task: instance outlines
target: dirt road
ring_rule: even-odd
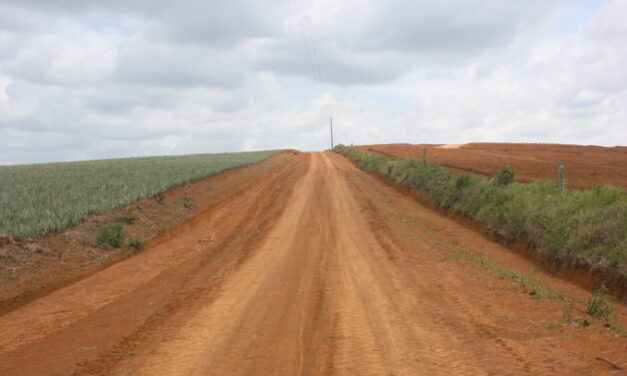
[[[614,374],[627,365],[627,342],[615,328],[608,328],[587,318],[582,310],[589,293],[535,270],[532,264],[478,234],[426,208],[391,187],[356,169],[343,157],[330,153],[305,153],[273,175],[207,209],[197,218],[172,232],[144,252],[0,317],[0,375],[459,375],[543,375]],[[488,272],[483,266],[459,256],[459,249],[490,258],[501,266],[532,277],[582,302],[570,304],[542,298],[513,280]],[[615,320],[625,320],[625,308],[615,303]]]

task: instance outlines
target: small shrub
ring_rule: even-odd
[[[495,185],[500,186],[506,186],[514,182],[515,171],[514,173],[514,171],[510,166],[503,168],[495,177],[494,181]]]
[[[119,248],[123,243],[125,237],[124,232],[123,226],[120,224],[113,224],[102,229],[101,233],[97,240],[98,244],[108,246],[114,248]]]

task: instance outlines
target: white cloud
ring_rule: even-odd
[[[120,58],[116,70],[116,80],[121,83],[129,83],[155,87],[194,87],[198,86],[221,87],[239,86],[246,78],[250,63],[249,52],[245,45],[238,48],[218,50],[200,47],[196,45],[181,45],[150,41],[140,38],[133,38],[120,45]]]
[[[103,80],[112,70],[116,65],[116,50],[114,44],[99,35],[91,33],[86,33],[82,30],[77,30],[81,35],[80,39],[70,40],[54,34],[47,34],[36,37],[28,42],[13,56],[7,60],[3,66],[5,71],[13,76],[20,77],[36,83],[56,85],[80,85],[93,84]]]
[[[229,2],[121,1],[72,0],[68,1],[21,0],[0,2],[0,164],[141,155],[294,147],[307,150],[328,148],[328,116],[334,116],[337,141],[348,143],[509,141],[592,143],[607,145],[627,144],[627,20],[627,0],[614,0],[597,10],[577,7],[578,26],[555,32],[556,26],[573,2],[554,0],[513,1],[339,0],[295,0],[290,2],[243,0]]]

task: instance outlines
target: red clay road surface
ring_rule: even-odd
[[[471,143],[461,145],[428,145],[388,144],[359,146],[362,150],[377,154],[388,154],[403,158],[421,159],[423,150],[428,149],[428,160],[450,170],[456,174],[469,173],[480,176],[490,176],[507,166],[512,166],[516,172],[516,179],[521,182],[544,180],[556,181],[557,165],[562,162],[565,166],[565,174],[568,187],[581,189],[591,187],[597,184],[609,184],[627,188],[627,146],[609,147],[551,144]]]
[[[627,342],[620,331],[588,318],[584,311],[589,292],[535,270],[534,265],[463,226],[424,207],[386,184],[356,169],[343,157],[330,153],[303,153],[277,172],[257,179],[246,192],[227,197],[143,252],[23,306],[0,317],[0,375],[498,375],[618,375],[627,364]],[[490,258],[503,267],[526,274],[580,300],[572,305],[541,299],[512,280],[491,273],[478,264],[456,256],[455,247]],[[625,307],[615,302],[615,319],[625,323]]]

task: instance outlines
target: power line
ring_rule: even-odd
[[[321,65],[315,35],[311,30],[311,23],[307,14],[301,14],[300,0],[293,0],[292,3],[296,12],[297,18],[297,24],[300,26],[302,38],[304,42],[306,52],[309,62],[309,66],[312,73],[313,80],[319,84],[324,93],[325,79]],[[333,139],[333,127],[332,112],[329,108],[330,129],[331,135],[331,148],[334,144]]]
[[[325,84],[324,83],[324,77],[322,73],[321,65],[319,59],[316,43],[315,35],[312,31],[311,24],[308,16],[303,19],[303,22],[307,24],[304,29],[311,47],[312,56],[315,69],[318,76],[318,80],[321,85]]]
[[[322,80],[321,71],[317,60],[315,45],[309,27],[311,25],[305,24],[308,20],[307,16],[302,14],[299,0],[294,0],[293,3],[297,16],[297,20],[307,56],[309,65],[314,82],[322,84]]]

